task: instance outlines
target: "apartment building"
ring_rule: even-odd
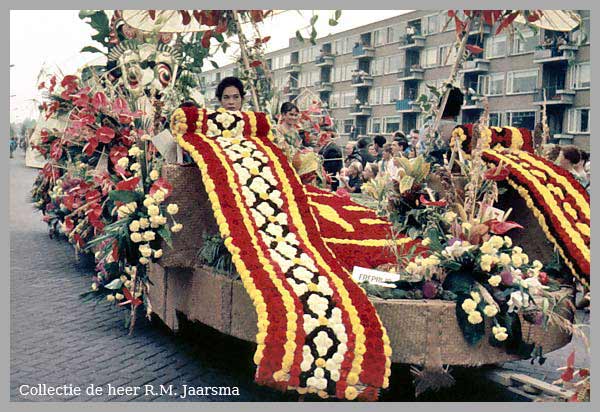
[[[318,39],[315,46],[290,38],[289,47],[269,53],[266,57],[274,88],[287,100],[293,100],[307,87],[318,95],[334,120],[338,131],[345,138],[377,134],[390,135],[399,129],[405,132],[422,126],[423,120],[419,107],[414,102],[419,95],[428,92],[427,84],[439,86],[448,76],[456,58],[454,21],[449,21],[446,12],[419,10]],[[536,31],[516,24],[517,30],[496,35],[496,27],[471,27],[469,43],[481,46],[485,52],[464,62],[458,81],[465,91],[465,100],[459,120],[463,123],[475,122],[483,111],[481,96],[487,96],[490,110],[490,124],[533,128],[541,120],[544,97],[546,101],[546,115],[552,138],[562,144],[573,144],[589,150],[590,122],[590,90],[591,80],[589,35],[590,19],[589,11],[582,10],[583,28],[567,34],[541,29]],[[206,96],[214,97],[214,90],[220,79],[237,72],[233,65],[203,73]],[[351,136],[353,128],[358,132]]]

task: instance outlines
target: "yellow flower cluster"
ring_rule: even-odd
[[[507,329],[504,327],[499,326],[495,326],[493,327],[492,328],[492,332],[494,336],[495,339],[499,341],[503,341],[507,339],[508,335],[507,333]]]
[[[185,112],[180,108],[173,112],[170,123],[171,132],[174,136],[186,134],[187,130],[187,122]]]

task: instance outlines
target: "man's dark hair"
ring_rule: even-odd
[[[224,77],[218,85],[216,91],[216,96],[220,101],[222,98],[222,96],[225,89],[230,86],[233,86],[237,88],[239,92],[241,97],[243,98],[245,94],[243,84],[240,79],[236,77],[231,76],[229,77]]]
[[[419,134],[419,130],[415,129],[413,129],[409,132],[412,134],[414,133]]]
[[[384,148],[383,147],[386,143],[386,139],[385,137],[380,135],[376,135],[373,140],[376,145],[380,148]]]
[[[370,138],[366,137],[364,137],[358,140],[356,145],[357,149],[362,149],[368,147],[371,141]]]
[[[590,160],[590,153],[586,151],[580,150],[581,159],[584,163]]]
[[[409,146],[408,140],[404,137],[397,137],[393,139],[393,140],[397,142],[400,147],[401,147],[403,151]]]
[[[444,109],[442,117],[455,117],[459,114],[464,101],[464,95],[460,89],[454,86],[450,91],[446,105]]]
[[[397,138],[404,138],[404,139],[406,138],[405,134],[401,131],[397,131],[396,133],[395,131],[393,138],[394,136],[394,141]]]
[[[280,109],[280,113],[283,115],[294,110],[298,111],[299,112],[298,108],[294,103],[290,102],[284,102],[281,107]]]

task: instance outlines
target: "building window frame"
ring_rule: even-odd
[[[534,126],[537,122],[538,116],[538,112],[534,110],[507,110],[504,117],[503,118],[508,126],[514,127],[518,127],[513,125],[514,123],[514,119],[515,114],[522,113],[533,113],[534,115],[534,119],[533,124]],[[533,130],[533,127],[529,129]],[[518,126],[519,127],[524,127],[522,126]]]
[[[567,130],[569,134],[590,134],[591,126],[591,120],[589,115],[590,107],[578,107],[576,108],[568,109],[567,114]],[[587,130],[583,131],[581,129],[581,115],[583,111],[587,111]]]
[[[528,69],[511,71],[507,72],[506,77],[506,95],[517,95],[530,94],[535,92],[535,90],[538,86],[539,76],[540,76],[539,69],[536,68],[532,69]],[[534,86],[532,90],[524,91],[516,91],[518,92],[513,91],[514,87],[513,83],[515,78],[515,74],[525,73],[530,71],[531,73],[535,72],[535,82]]]
[[[484,40],[484,51],[485,59],[503,58],[507,56],[508,52],[509,45],[508,40],[508,36],[505,34],[499,34],[501,35],[496,35],[488,37]],[[502,38],[505,44],[504,49],[504,54],[492,55],[493,49],[494,44],[502,40]]]
[[[383,119],[380,117],[373,117],[369,119],[369,133],[372,134],[381,134]],[[373,130],[374,123],[377,123],[379,127],[377,131]]]
[[[510,56],[516,56],[534,53],[535,49],[540,43],[540,36],[539,31],[537,34],[531,29],[526,26],[518,29],[523,35],[527,33],[527,34],[531,34],[531,38],[533,39],[534,44],[531,50],[525,51],[518,51],[520,52],[514,51],[518,48],[518,43],[524,41],[520,37],[518,33],[515,33],[514,32]]]
[[[571,89],[576,90],[586,90],[591,88],[591,65],[589,61],[585,62],[578,62],[569,68],[569,80],[570,78],[569,84]],[[589,71],[589,75],[588,76],[589,80],[587,86],[579,84],[580,80],[581,74],[580,74],[582,66],[587,66]]]

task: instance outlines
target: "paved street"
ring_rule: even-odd
[[[280,393],[254,384],[253,345],[220,334],[205,326],[184,324],[180,333],[174,335],[158,321],[139,319],[132,336],[128,336],[123,320],[126,311],[117,309],[106,304],[80,300],[78,295],[89,288],[92,271],[89,261],[77,261],[73,249],[67,242],[50,239],[40,214],[29,204],[29,191],[38,170],[26,168],[22,151],[18,151],[14,159],[10,160],[11,324],[11,401],[22,401],[296,401],[297,395]],[[503,401],[516,399],[505,391],[481,379],[473,379],[472,370],[456,370],[457,384],[454,388],[425,396],[421,400],[436,401]],[[394,367],[391,388],[383,394],[382,401],[410,401],[414,399],[406,368]],[[543,368],[532,369],[528,362],[518,362],[507,365],[514,369],[545,375],[548,380],[556,375],[555,368],[562,364],[570,350],[567,346],[559,356],[552,357]],[[239,396],[214,395],[181,397],[184,385],[199,387],[239,387]],[[40,384],[54,387],[69,385],[80,387],[83,394],[58,396],[32,396],[30,388]],[[109,383],[113,387],[142,387],[138,391],[120,395],[107,392]],[[151,385],[156,392],[172,384],[173,394],[145,394],[143,385]],[[103,394],[89,395],[84,392],[92,384],[103,389]],[[577,365],[584,361],[580,343]]]

